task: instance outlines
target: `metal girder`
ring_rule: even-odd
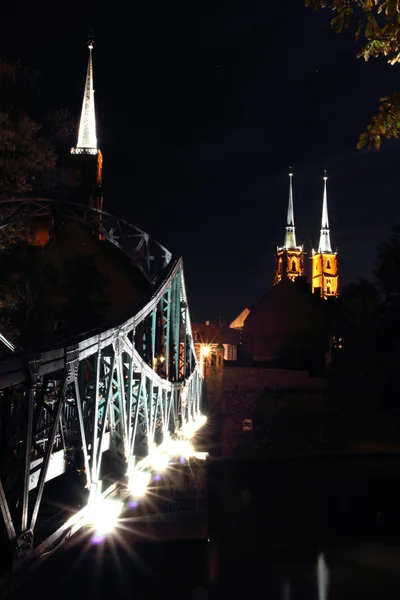
[[[172,264],[169,272],[145,304],[141,305],[131,317],[116,327],[108,329],[64,347],[42,352],[34,357],[14,357],[12,361],[0,361],[0,403],[10,411],[10,418],[0,420],[0,438],[7,441],[8,454],[0,459],[0,507],[7,537],[16,544],[18,561],[24,560],[35,547],[35,536],[41,525],[40,508],[47,481],[62,474],[69,468],[77,468],[84,474],[89,493],[97,487],[102,475],[102,459],[106,451],[121,465],[147,454],[149,446],[162,440],[163,433],[171,433],[201,412],[201,379],[193,342],[183,274],[182,259]]]
[[[160,270],[169,264],[172,258],[171,253],[161,244],[155,240],[147,233],[126,221],[106,212],[80,204],[50,199],[28,198],[20,198],[0,201],[2,216],[0,223],[0,230],[28,218],[32,219],[46,217],[67,219],[81,223],[88,227],[96,236],[109,242],[118,248],[131,259],[134,264],[139,268],[150,282],[154,282]]]

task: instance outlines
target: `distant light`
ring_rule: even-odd
[[[159,474],[157,474],[153,476],[153,480],[156,481],[160,481],[162,478],[163,477]]]
[[[133,500],[135,501],[132,501],[128,504],[129,508],[133,509],[138,507],[139,506],[139,502],[137,500]]]
[[[88,47],[91,51],[93,49],[93,45],[91,42],[88,46]]]
[[[203,357],[208,357],[211,353],[211,346],[208,344],[203,344],[201,347],[201,353]]]

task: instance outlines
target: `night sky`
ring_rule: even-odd
[[[398,200],[400,142],[384,142],[382,151],[355,151],[358,137],[375,109],[379,98],[400,88],[399,67],[391,67],[382,60],[357,61],[355,41],[350,33],[338,35],[330,30],[330,12],[313,13],[304,7],[303,0],[230,0],[223,3],[218,0],[125,3],[118,1],[103,3],[104,8],[76,0],[66,2],[25,1],[3,4],[0,10],[0,55],[40,68],[48,107],[67,107],[79,118],[87,63],[86,37],[89,25],[95,29],[95,83],[99,140],[104,156],[105,209],[138,224],[177,255],[183,255],[192,320],[231,318],[266,292],[272,285],[275,247],[283,243],[287,205],[289,164],[294,168],[296,239],[309,250],[318,244],[323,170],[327,169],[332,244],[339,249],[342,285],[361,276],[371,277],[378,244],[387,238],[393,225],[400,222],[400,204]]]

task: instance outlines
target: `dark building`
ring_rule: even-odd
[[[261,366],[273,368],[296,370],[305,370],[319,374],[323,372],[327,360],[329,356],[330,338],[330,329],[328,320],[320,305],[320,300],[312,294],[304,278],[299,276],[294,282],[285,277],[254,305],[244,323],[242,357],[244,363],[250,366]]]

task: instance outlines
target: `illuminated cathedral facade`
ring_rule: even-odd
[[[320,295],[322,299],[334,298],[339,295],[339,267],[337,251],[332,251],[330,236],[327,193],[327,176],[325,171],[324,177],[321,228],[317,252],[313,249],[311,255],[311,287],[312,293]],[[274,278],[274,285],[278,284],[285,278],[294,282],[298,277],[305,278],[305,259],[306,253],[303,245],[297,245],[296,238],[294,218],[293,173],[289,172],[289,197],[284,245],[277,248],[275,257],[276,263]]]

